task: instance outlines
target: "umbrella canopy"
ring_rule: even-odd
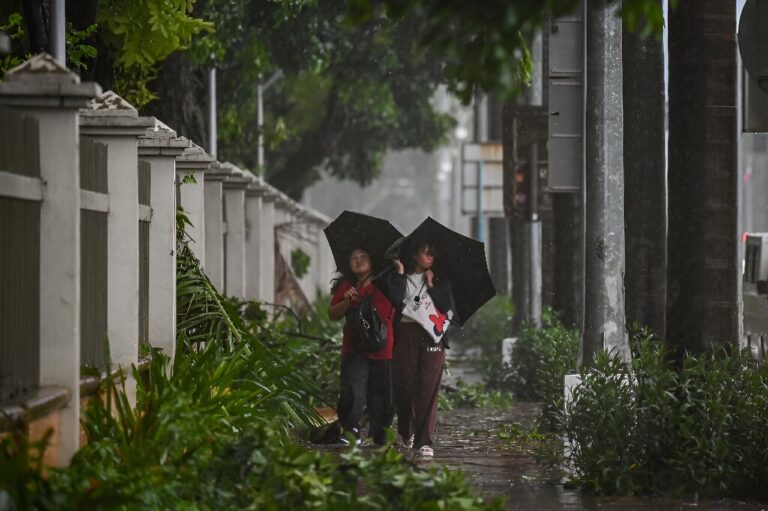
[[[383,257],[386,249],[403,236],[389,221],[379,218],[355,212],[345,210],[323,230],[325,234],[332,252],[337,269],[347,269],[349,265],[349,257],[352,249],[364,247],[368,250],[371,257],[374,273],[382,270],[389,264]]]
[[[398,240],[388,249],[389,253],[398,252],[401,256],[414,250],[413,243],[428,241],[433,244],[437,253],[434,269],[437,279],[448,279],[452,288],[457,317],[454,322],[462,325],[484,304],[497,294],[489,272],[485,254],[484,243],[456,232],[444,226],[428,216],[407,238]]]

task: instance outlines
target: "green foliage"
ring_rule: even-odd
[[[517,0],[513,2],[503,0],[485,1],[479,10],[476,2],[465,0],[347,0],[349,21],[360,25],[384,17],[393,21],[416,14],[423,15],[424,24],[419,32],[419,46],[422,51],[428,50],[447,63],[445,73],[450,82],[451,89],[468,104],[477,89],[497,92],[503,97],[509,98],[519,93],[530,78],[531,61],[528,45],[538,31],[542,29],[550,18],[555,18],[571,13],[579,4],[579,0]],[[631,29],[640,29],[642,34],[660,36],[664,21],[660,0],[623,0],[621,14]]]
[[[67,63],[70,68],[76,70],[82,70],[87,69],[86,59],[95,59],[97,51],[94,46],[84,43],[83,41],[93,36],[99,25],[93,24],[81,31],[76,30],[71,23],[67,23],[66,40]]]
[[[594,369],[582,372],[582,383],[574,389],[573,402],[563,420],[564,431],[572,445],[571,461],[577,482],[589,490],[602,494],[623,494],[654,493],[679,495],[692,494],[767,498],[768,494],[763,483],[768,475],[765,454],[768,443],[768,366],[754,367],[746,355],[725,353],[685,356],[680,367],[675,367],[663,345],[645,338],[637,340],[631,369],[617,359],[604,354],[597,357]]]
[[[50,509],[52,505],[51,501],[52,493],[49,485],[44,475],[43,454],[51,435],[49,432],[38,442],[30,444],[25,435],[7,436],[0,438],[0,509]]]
[[[498,384],[499,376],[502,371],[501,352],[502,340],[511,335],[513,325],[514,309],[512,301],[509,297],[500,295],[493,298],[480,309],[475,314],[461,329],[454,328],[449,331],[449,342],[452,348],[456,349],[459,353],[468,358],[474,367],[481,372],[484,380],[493,388],[501,388]]]
[[[541,423],[543,427],[552,428],[556,413],[562,409],[564,376],[576,369],[579,346],[579,332],[565,327],[550,309],[543,312],[541,328],[526,326],[520,334],[512,352],[511,363],[505,367],[499,383],[501,387],[511,389],[519,398],[542,401]]]
[[[291,253],[291,265],[293,272],[296,277],[300,279],[306,275],[310,265],[311,259],[309,255],[299,248],[295,248]]]
[[[138,108],[143,106],[157,97],[148,84],[156,77],[158,64],[175,51],[188,48],[194,35],[213,29],[213,24],[190,16],[196,0],[99,0],[99,13],[98,22],[109,32],[106,41],[113,50],[115,58],[115,70],[114,85],[116,92]]]
[[[258,137],[263,128],[269,164],[267,172],[270,182],[295,197],[325,170],[337,177],[368,185],[376,176],[386,150],[413,147],[430,149],[439,144],[453,124],[451,117],[436,112],[430,101],[438,85],[443,82],[442,63],[428,53],[414,51],[414,41],[422,20],[412,17],[393,23],[383,20],[358,28],[342,24],[345,8],[343,2],[328,0],[286,2],[208,1],[198,15],[216,24],[216,32],[196,37],[192,50],[201,66],[210,66],[209,54],[215,54],[220,86],[219,105],[219,152],[223,158],[247,168],[255,168]],[[279,68],[285,76],[264,94],[266,119],[261,130],[257,123],[257,89],[253,84],[266,81]]]
[[[621,7],[621,15],[628,29],[632,31],[639,31],[642,37],[652,37],[661,38],[665,24],[663,13],[662,1],[657,0],[653,1],[647,0],[623,0]],[[669,0],[669,9],[676,9],[679,0]]]
[[[0,31],[6,32],[10,38],[13,44],[18,44],[18,42],[25,37],[26,32],[24,27],[22,14],[15,12],[9,15],[4,24],[0,25]],[[9,70],[21,64],[24,60],[18,55],[11,53],[11,54],[0,57],[0,73],[4,73]]]
[[[455,388],[444,389],[439,395],[438,402],[439,409],[444,411],[456,409],[491,408],[509,408],[513,402],[511,396],[507,393],[500,391],[487,388],[487,386],[483,384],[468,385],[464,380],[458,378]]]
[[[246,317],[262,317],[262,321],[248,321],[249,327],[272,351],[279,351],[281,359],[288,366],[300,369],[302,374],[309,380],[313,382],[318,390],[317,394],[309,397],[309,402],[315,406],[334,406],[339,396],[339,368],[341,352],[343,322],[329,320],[327,310],[331,297],[327,295],[318,298],[307,312],[298,314],[286,307],[278,307],[271,322],[266,321],[265,314],[258,303],[250,303],[246,308]]]

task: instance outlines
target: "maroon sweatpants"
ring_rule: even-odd
[[[435,344],[427,332],[416,323],[402,322],[397,327],[395,343],[392,363],[395,405],[398,418],[398,433],[406,440],[415,433],[414,448],[433,444],[432,436],[435,429],[436,414],[438,395],[445,359],[445,351],[443,343]]]

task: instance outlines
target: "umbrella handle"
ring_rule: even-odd
[[[374,281],[383,276],[394,269],[394,267],[390,266],[377,274],[370,280],[373,281]]]

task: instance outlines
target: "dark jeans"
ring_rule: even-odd
[[[434,343],[430,335],[416,323],[405,322],[399,324],[394,348],[393,367],[395,400],[398,418],[398,432],[405,441],[413,434],[415,448],[433,444],[433,433],[435,429],[438,395],[445,359],[445,349],[442,341],[438,344]]]
[[[341,391],[337,410],[340,421],[345,431],[352,431],[359,438],[359,423],[367,406],[368,416],[370,425],[369,434],[373,439],[375,443],[380,445],[386,443],[386,435],[385,431],[392,423],[394,415],[392,391],[391,360],[372,360],[360,354],[353,353],[342,356],[341,365]]]

